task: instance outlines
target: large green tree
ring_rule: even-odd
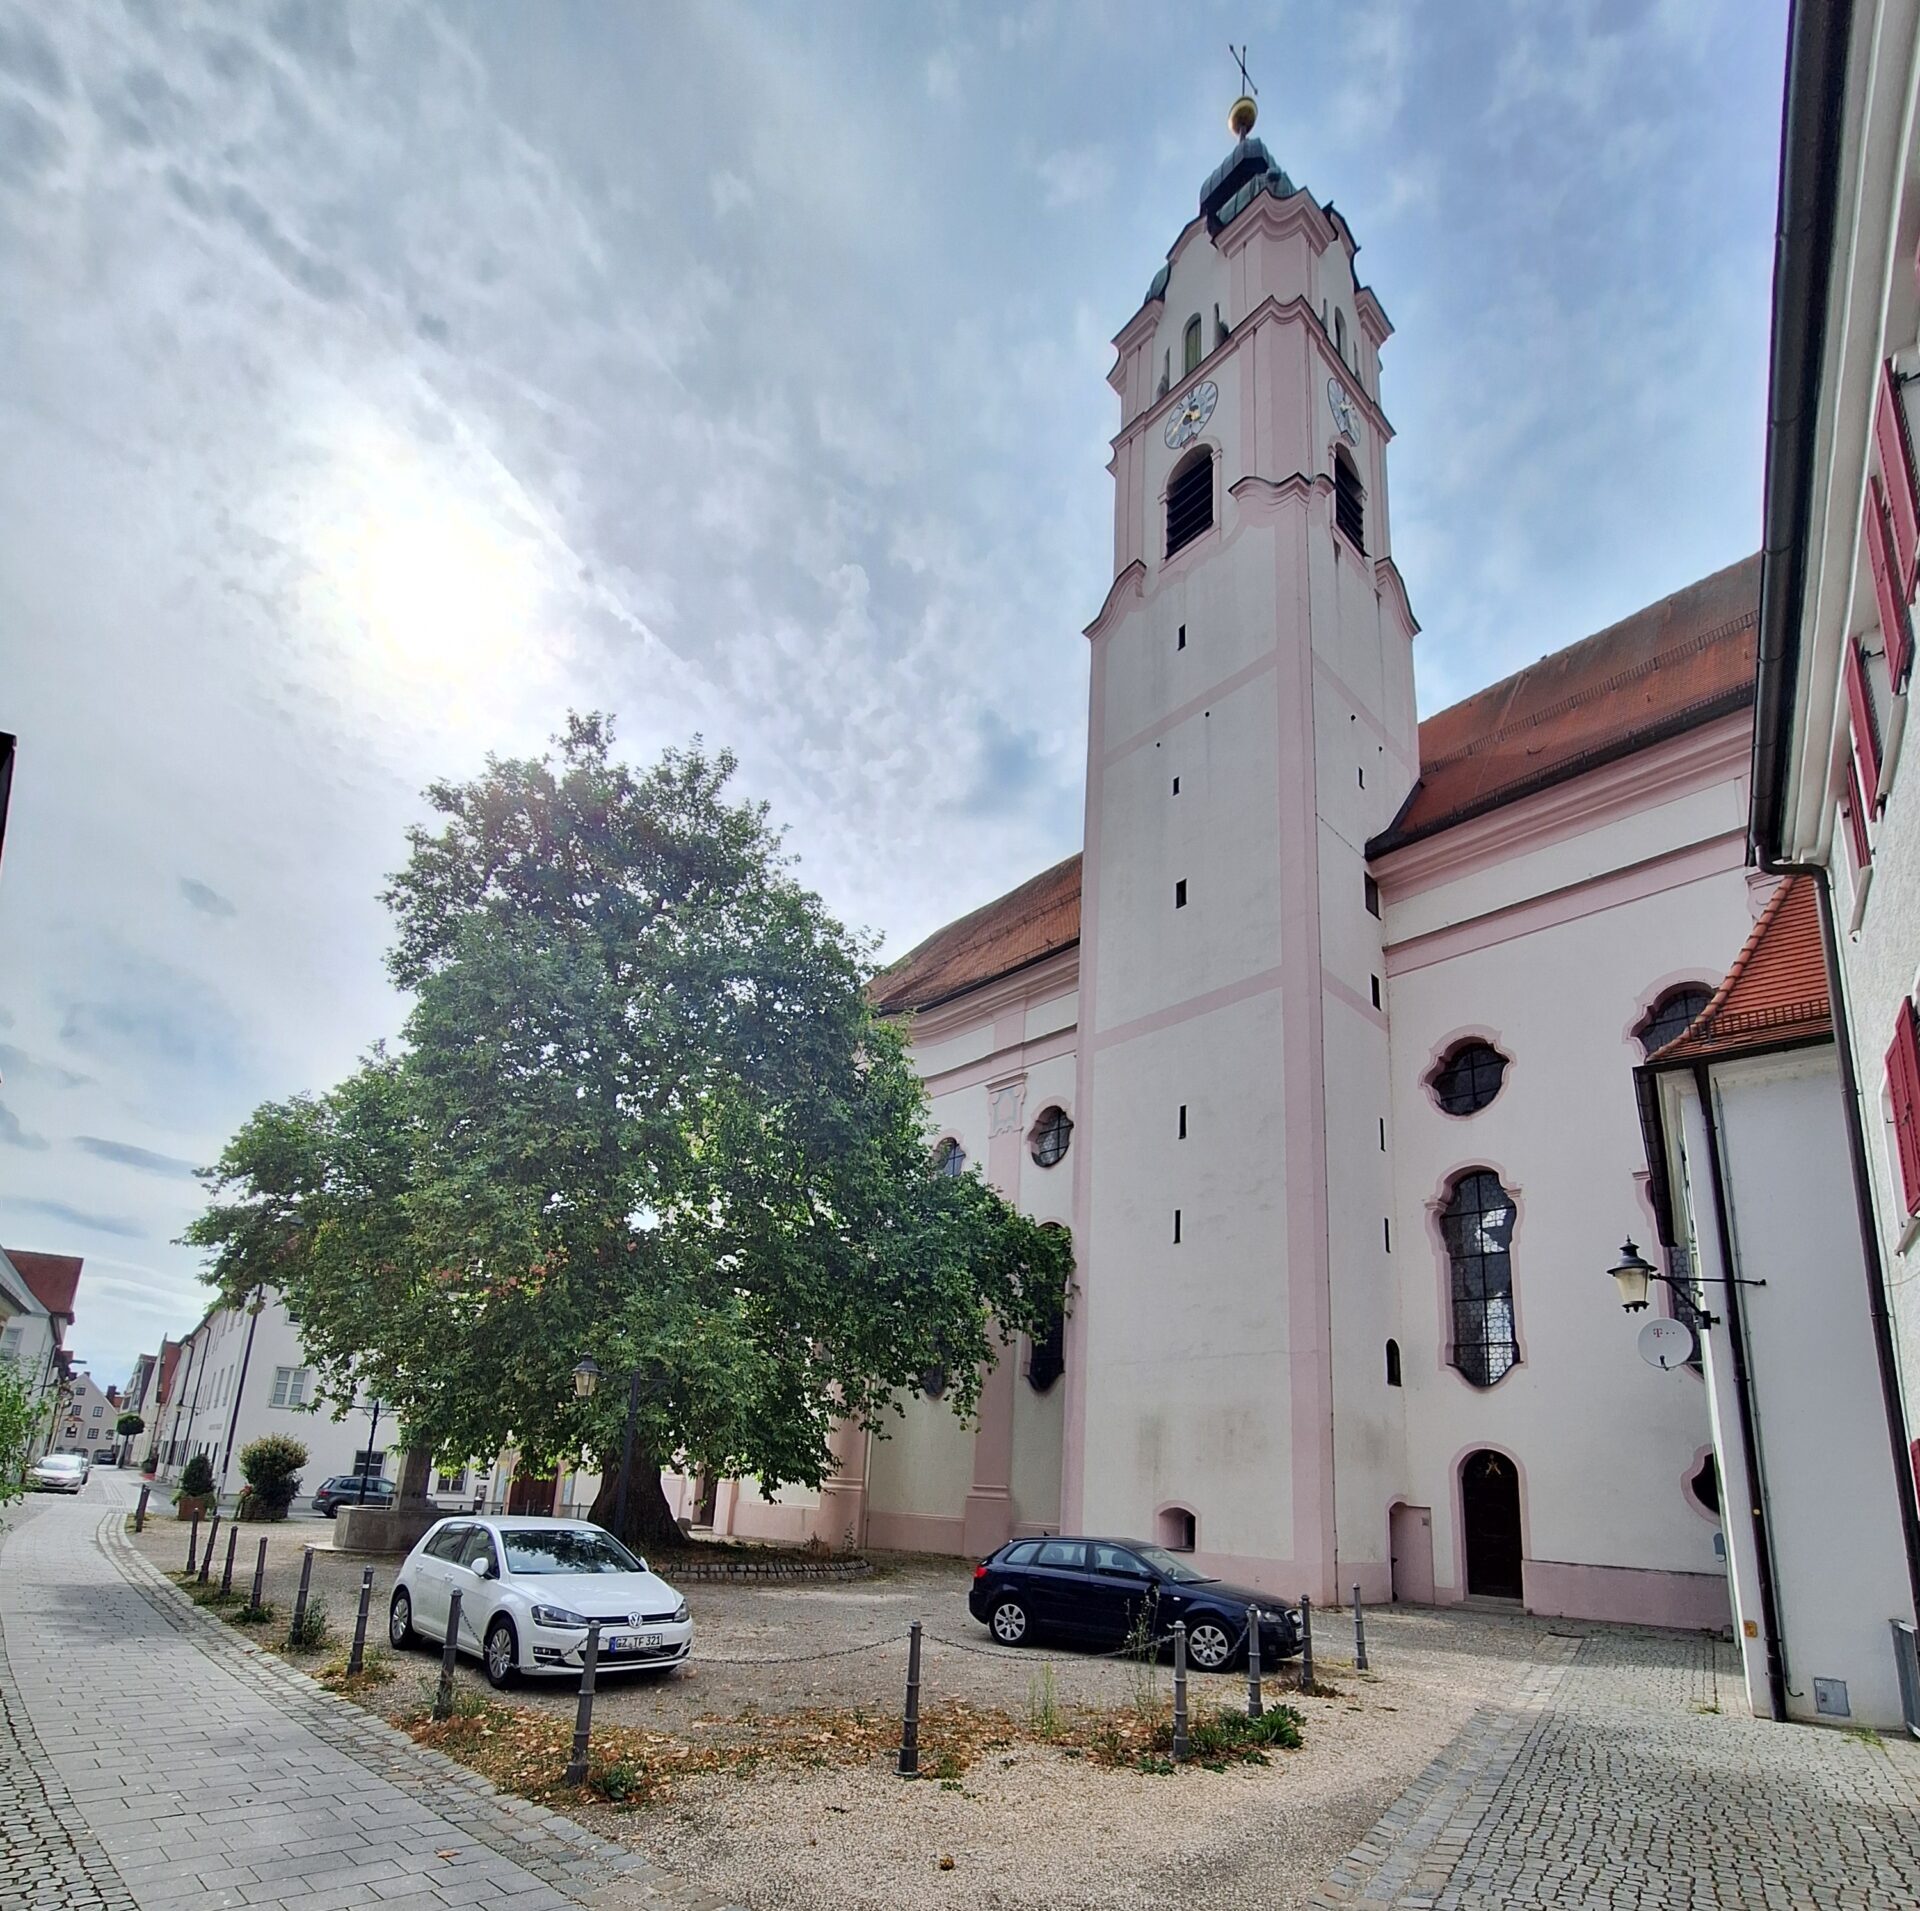
[[[208,1173],[209,1204],[186,1238],[210,1252],[210,1277],[236,1303],[269,1284],[284,1295],[334,1398],[376,1392],[400,1414],[412,1443],[461,1459],[512,1443],[538,1464],[592,1456],[607,1479],[599,1514],[611,1511],[632,1373],[639,1373],[639,1420],[627,1537],[650,1543],[671,1530],[657,1475],[662,1463],[816,1485],[831,1465],[826,1434],[842,1415],[882,1428],[889,1409],[937,1369],[958,1412],[973,1409],[981,1373],[1018,1331],[1044,1332],[1065,1300],[1067,1237],[1021,1217],[977,1178],[930,1172],[924,1096],[899,1030],[873,1016],[864,990],[871,954],[794,877],[764,807],[730,797],[731,757],[672,750],[641,775],[616,760],[606,719],[576,716],[549,754],[428,791],[442,826],[411,831],[409,860],[386,894],[398,926],[391,973],[414,998],[404,1037],[331,1092],[259,1108]],[[607,1376],[594,1399],[576,1399],[570,1375],[585,1355]]]

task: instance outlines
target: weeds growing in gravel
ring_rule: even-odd
[[[334,1660],[314,1675],[323,1686],[345,1696],[357,1696],[388,1683],[394,1676],[394,1670],[386,1653],[370,1650],[364,1656],[362,1671],[350,1675],[346,1655]]]
[[[251,1627],[269,1624],[275,1616],[276,1609],[271,1602],[255,1605],[250,1602],[229,1615],[230,1622],[237,1625]]]
[[[1040,1738],[1051,1740],[1058,1736],[1061,1723],[1054,1670],[1049,1662],[1029,1678],[1029,1725]]]
[[[327,1605],[323,1597],[311,1596],[304,1610],[289,1627],[285,1642],[286,1649],[297,1652],[311,1652],[321,1650],[328,1642],[329,1634]]]

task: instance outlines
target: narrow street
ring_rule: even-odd
[[[713,1903],[680,1889],[641,1860],[532,1805],[505,1798],[221,1628],[211,1627],[172,1596],[124,1542],[119,1529],[138,1486],[132,1474],[99,1473],[76,1499],[37,1498],[10,1512],[0,1547],[0,1764],[6,1847],[0,1911],[161,1911],[161,1907],[299,1907],[301,1911],[511,1906],[516,1911]]]

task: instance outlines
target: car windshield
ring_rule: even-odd
[[[500,1536],[506,1548],[508,1570],[515,1574],[541,1575],[630,1573],[645,1570],[641,1562],[609,1533],[595,1529],[565,1528],[543,1529],[510,1529],[502,1529]]]
[[[39,1464],[51,1470],[62,1471],[79,1471],[83,1465],[83,1457],[78,1455],[56,1454],[45,1457]]]
[[[1139,1555],[1155,1573],[1176,1583],[1190,1584],[1205,1583],[1212,1577],[1199,1572],[1173,1554],[1159,1547],[1142,1546],[1135,1549]]]

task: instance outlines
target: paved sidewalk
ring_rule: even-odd
[[[99,1480],[83,1499],[27,1508],[0,1541],[0,1911],[165,1911],[284,1906],[290,1911],[442,1911],[446,1907],[510,1907],[510,1911],[718,1904],[564,1818],[503,1795],[196,1611],[125,1543],[117,1489]]]
[[[1865,1911],[1909,1911],[1920,1902],[1920,1745],[1753,1720],[1743,1709],[1735,1648],[1704,1636],[1572,1628],[1540,1639],[1539,1659],[1510,1706],[1484,1710],[1389,1810],[1331,1878],[1316,1904],[1400,1911],[1638,1911],[1772,1911],[1772,1907],[1861,1907]]]

